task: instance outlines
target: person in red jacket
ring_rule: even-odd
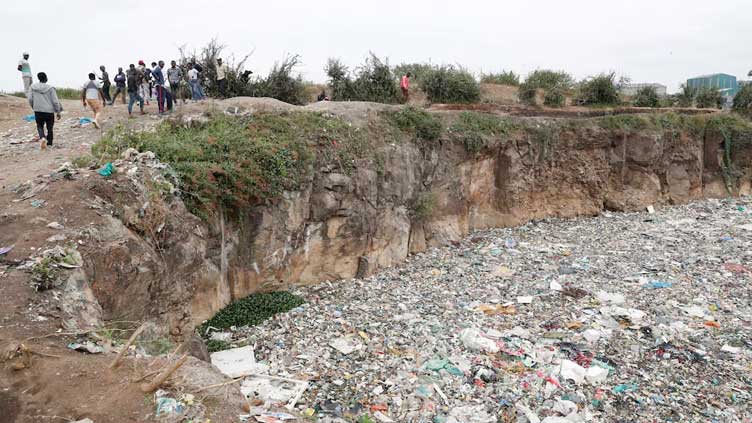
[[[408,72],[401,78],[400,87],[403,95],[404,103],[407,103],[409,99],[409,79],[412,75]]]

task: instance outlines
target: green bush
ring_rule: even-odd
[[[70,88],[60,87],[55,87],[56,93],[59,99],[76,100],[80,100],[82,95],[81,89]],[[9,95],[22,98],[27,98],[26,92],[21,91],[9,93]]]
[[[217,39],[212,39],[203,47],[199,53],[186,51],[185,47],[180,47],[180,66],[187,72],[189,63],[197,63],[201,65],[203,69],[201,76],[203,80],[204,91],[208,96],[219,97],[219,91],[216,79],[216,60],[221,57],[224,63],[228,65],[229,70],[226,76],[226,93],[227,97],[246,96],[252,95],[246,80],[242,77],[244,65],[249,55],[238,61],[232,56],[223,55],[227,45],[221,44]]]
[[[676,104],[680,107],[692,107],[694,103],[697,94],[697,90],[685,84],[682,84],[681,89],[679,93],[675,95]]]
[[[329,58],[324,69],[329,79],[328,84],[331,94],[331,99],[335,101],[345,101],[356,100],[357,94],[356,94],[354,85],[349,75],[350,74],[349,70],[339,59]]]
[[[518,97],[522,103],[535,104],[535,98],[537,89],[543,89],[544,92],[558,90],[561,94],[572,89],[574,85],[574,80],[571,75],[562,71],[540,70],[535,70],[528,75],[524,83],[521,84],[518,93]],[[552,96],[551,100],[555,100]]]
[[[337,59],[329,58],[325,70],[329,78],[329,87],[332,94],[332,100],[339,101],[368,101],[384,103],[397,103],[400,99],[398,93],[397,78],[393,73],[387,61],[383,61],[371,52],[370,55],[360,67],[352,75],[348,68]]]
[[[512,71],[502,71],[498,73],[494,73],[484,74],[481,77],[481,83],[515,86],[519,86],[520,82],[520,77]]]
[[[716,89],[708,87],[703,87],[697,91],[695,99],[697,108],[721,108],[723,103],[723,98],[721,93]]]
[[[657,92],[654,87],[650,86],[646,86],[639,89],[633,99],[633,104],[638,107],[649,107],[653,108],[658,107],[660,102]]]
[[[171,166],[179,179],[183,200],[192,212],[203,217],[213,214],[221,204],[229,211],[279,196],[284,190],[297,189],[314,159],[347,167],[352,165],[353,159],[365,155],[367,140],[364,131],[354,131],[348,123],[336,117],[314,112],[296,112],[274,113],[269,112],[243,117],[212,115],[207,122],[187,125],[169,121],[157,126],[156,131],[140,132],[118,128],[106,134],[92,149],[93,157],[118,158],[126,148],[133,147],[140,151],[152,151],[163,162]]]
[[[305,303],[302,298],[288,292],[273,292],[269,293],[260,293],[251,295],[233,302],[221,310],[213,317],[201,325],[200,332],[203,335],[208,327],[212,327],[222,330],[230,328],[232,326],[255,326],[263,322],[273,316],[280,313],[286,312]]]
[[[507,119],[490,114],[466,111],[461,113],[455,123],[448,129],[452,139],[462,144],[469,153],[479,153],[487,144],[488,139],[509,133],[515,127],[514,123]]]
[[[563,107],[565,104],[565,96],[561,89],[556,88],[545,91],[544,96],[544,105],[551,107]]]
[[[400,99],[396,82],[397,78],[392,72],[387,60],[383,61],[372,52],[369,57],[365,61],[357,70],[357,76],[354,81],[354,87],[357,94],[358,100],[385,103],[398,103]]]
[[[438,66],[433,68],[424,75],[422,81],[422,89],[426,94],[429,100],[434,103],[477,103],[480,99],[480,88],[479,84],[469,72],[461,68],[456,68],[452,66]]]
[[[428,72],[432,69],[432,65],[425,63],[404,63],[394,67],[393,72],[396,77],[399,78],[408,73],[412,74],[411,75],[411,82],[418,86],[422,86],[423,79]]]
[[[745,84],[742,88],[736,95],[733,102],[733,110],[738,113],[744,116],[748,117],[752,117],[752,84]]]
[[[588,79],[582,82],[579,87],[578,102],[584,105],[614,105],[618,104],[620,100],[618,91],[615,82],[615,73],[602,74]]]
[[[294,68],[298,66],[300,57],[296,55],[286,57],[282,62],[275,63],[271,71],[266,77],[258,78],[254,81],[249,83],[249,88],[253,96],[260,97],[270,97],[291,104],[300,105],[304,104],[308,101],[305,91],[305,84],[301,75],[293,76],[292,73]]]
[[[440,119],[424,110],[419,110],[411,106],[402,108],[398,111],[394,112],[386,112],[390,121],[403,131],[413,134],[419,139],[430,141],[437,140],[441,135],[443,127]]]

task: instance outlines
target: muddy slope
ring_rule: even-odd
[[[647,206],[683,203],[693,199],[750,193],[750,147],[737,152],[734,158],[738,173],[730,183],[724,176],[722,135],[713,131],[632,131],[608,129],[583,119],[544,126],[536,137],[520,131],[470,152],[464,144],[452,141],[384,143],[373,153],[382,159],[357,166],[351,173],[340,173],[332,167],[318,167],[298,191],[287,192],[279,200],[236,212],[239,217],[213,220],[208,224],[189,214],[178,199],[162,206],[156,219],[141,205],[150,198],[142,183],[135,189],[123,189],[124,180],[90,182],[86,189],[112,205],[112,217],[98,233],[100,247],[85,254],[87,276],[96,282],[93,291],[107,318],[155,318],[177,337],[233,300],[254,292],[365,275],[398,264],[411,253],[457,240],[476,229],[515,225],[534,219],[598,214],[603,210],[637,210]],[[154,222],[165,222],[157,233]]]

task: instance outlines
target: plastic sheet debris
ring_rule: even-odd
[[[341,353],[347,355],[352,353],[358,350],[362,347],[360,343],[351,338],[337,338],[329,343],[330,346]]]
[[[78,123],[80,126],[84,126],[92,123],[93,121],[93,119],[86,117],[82,117],[78,119]]]
[[[109,177],[113,174],[114,170],[113,163],[109,162],[105,164],[105,166],[97,171],[98,174],[104,177]]]
[[[105,351],[103,347],[98,345],[91,341],[69,343],[67,348],[74,350],[88,353],[93,354],[97,354],[102,353]]]
[[[658,281],[650,281],[646,286],[653,289],[671,288],[674,285],[670,282]]]
[[[464,373],[459,368],[455,366],[447,359],[440,359],[436,358],[426,362],[423,367],[428,370],[437,371],[445,370],[450,374],[456,376],[462,376]]]
[[[60,230],[64,229],[64,226],[61,224],[57,222],[51,222],[45,226],[52,229]]]
[[[479,330],[471,328],[467,328],[460,333],[460,338],[462,342],[467,348],[493,353],[499,352],[499,346],[492,340],[482,335],[482,334]]]
[[[263,374],[268,370],[268,366],[256,362],[254,353],[253,346],[246,346],[242,347],[236,348],[221,351],[210,354],[211,363],[227,376],[233,378],[255,374]]]
[[[255,398],[275,404],[282,404],[289,409],[293,409],[300,397],[308,386],[308,382],[304,381],[265,375],[254,375],[245,378],[241,383],[240,390],[248,399]]]
[[[4,255],[13,250],[14,246],[15,245],[12,245],[8,247],[0,247],[0,255]]]
[[[254,418],[257,422],[264,423],[281,423],[281,422],[297,420],[297,418],[290,414],[278,412],[270,412],[266,413],[262,413],[254,416]]]
[[[156,409],[155,413],[156,417],[161,417],[173,414],[182,414],[185,410],[185,404],[169,396],[168,392],[160,389],[155,392]]]
[[[27,122],[34,122],[35,120],[35,116],[34,114],[31,114],[23,116],[23,120]]]

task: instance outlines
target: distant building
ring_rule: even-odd
[[[633,83],[623,85],[620,89],[620,93],[625,96],[634,97],[640,89],[648,87],[654,88],[656,92],[659,97],[665,97],[667,94],[667,87],[664,85],[656,83]]]
[[[693,78],[687,80],[687,86],[695,89],[710,88],[721,91],[725,98],[733,98],[739,90],[739,85],[735,76],[722,73],[718,73],[716,74],[704,75]]]

